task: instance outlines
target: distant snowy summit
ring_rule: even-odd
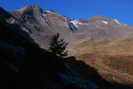
[[[120,20],[115,19],[111,19],[104,16],[95,16],[87,20],[79,19],[70,20],[71,25],[72,24],[77,28],[81,26],[82,25],[87,25],[91,24],[100,25],[115,25],[120,26],[118,25],[128,26],[120,23],[122,22],[118,21]]]

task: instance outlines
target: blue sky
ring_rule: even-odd
[[[23,7],[27,5],[38,5],[43,8],[47,8],[51,10],[53,10],[65,16],[71,17],[74,18],[79,18],[88,19],[92,17],[92,16],[101,15],[111,18],[116,18],[121,22],[126,24],[133,25],[133,0],[0,0],[0,7],[2,7],[6,9],[7,10],[15,10]]]

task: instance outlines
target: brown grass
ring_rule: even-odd
[[[90,65],[98,70],[101,75],[107,79],[112,80],[114,80],[120,82],[124,82],[133,84],[133,40],[131,37],[130,39],[120,40],[116,40],[109,42],[94,42],[94,43],[90,41],[85,41],[75,45],[72,48],[75,52],[74,56],[75,55],[80,59],[84,61]]]

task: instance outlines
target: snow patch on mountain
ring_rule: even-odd
[[[103,20],[104,21],[100,21],[104,24],[108,24],[108,22]]]
[[[48,10],[44,11],[47,13],[51,13],[53,11]]]
[[[116,19],[113,20],[118,24],[122,24]]]
[[[78,28],[79,23],[81,26],[82,23],[77,20],[72,20],[71,22],[74,26]]]

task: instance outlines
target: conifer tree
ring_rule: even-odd
[[[68,44],[69,43],[66,43],[64,39],[60,38],[60,34],[58,32],[57,34],[53,36],[51,40],[49,45],[49,49],[48,50],[54,54],[61,57],[66,57],[68,54],[68,50],[67,52],[66,48]]]

